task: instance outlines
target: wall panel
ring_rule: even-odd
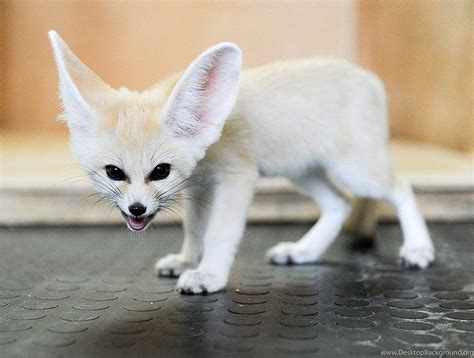
[[[363,0],[360,5],[359,26],[359,45],[360,61],[366,66],[374,69],[384,80],[388,89],[392,131],[395,136],[435,143],[462,150],[470,150],[474,144],[473,119],[473,75],[472,2],[468,0],[451,0],[381,1]]]
[[[4,55],[7,63],[5,99],[7,103],[5,111],[6,120],[4,126],[9,130],[27,130],[42,133],[64,132],[64,126],[53,121],[60,110],[56,92],[56,74],[46,33],[50,29],[56,29],[65,39],[82,60],[113,86],[127,85],[132,88],[141,89],[170,73],[183,69],[197,54],[208,46],[224,40],[237,42],[243,49],[245,66],[251,66],[277,59],[324,54],[340,55],[350,59],[354,57],[355,43],[355,15],[356,5],[353,1],[309,2],[111,2],[68,1],[56,2],[31,1],[4,1],[7,31],[7,48]]]

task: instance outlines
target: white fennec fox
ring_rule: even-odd
[[[179,198],[185,197],[184,242],[180,253],[167,255],[156,263],[157,275],[180,276],[177,286],[181,293],[201,293],[218,291],[225,287],[238,245],[244,230],[247,212],[258,176],[285,176],[315,201],[321,209],[320,219],[304,237],[296,242],[283,242],[267,251],[268,259],[277,264],[301,264],[318,260],[338,234],[351,209],[350,202],[342,193],[341,187],[359,196],[388,200],[394,205],[400,218],[404,239],[400,254],[403,263],[411,267],[426,268],[434,260],[434,249],[425,223],[417,208],[411,188],[393,174],[388,149],[387,108],[384,87],[375,75],[347,62],[335,59],[315,58],[279,62],[241,72],[241,50],[233,43],[220,43],[206,50],[180,75],[173,76],[140,93],[123,88],[116,90],[106,84],[74,55],[56,32],[50,31],[50,37],[59,74],[59,85],[64,111],[61,117],[69,125],[72,150],[100,193],[121,211],[130,229],[136,231],[145,229],[158,211],[165,210]]]

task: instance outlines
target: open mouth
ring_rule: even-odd
[[[127,226],[133,231],[140,231],[145,229],[149,224],[153,218],[155,214],[147,215],[149,216],[141,216],[139,217],[127,215],[125,212],[121,211],[122,214],[124,218],[127,223]]]

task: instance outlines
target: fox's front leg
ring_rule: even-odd
[[[193,184],[185,190],[186,199],[184,203],[185,209],[183,224],[185,234],[181,252],[176,254],[170,254],[158,260],[155,266],[155,271],[156,275],[166,277],[177,277],[182,274],[185,270],[197,267],[202,256],[203,248],[203,240],[208,221],[212,196],[212,191],[209,183],[202,179],[200,183]]]
[[[241,172],[239,167],[239,174],[229,174],[221,175],[215,180],[214,195],[208,224],[204,239],[204,252],[199,266],[195,269],[185,271],[178,280],[178,290],[182,293],[193,294],[219,291],[225,287],[234,258],[235,253],[244,230],[247,211],[251,201],[257,175],[254,169]]]

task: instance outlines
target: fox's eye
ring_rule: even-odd
[[[122,181],[126,180],[126,176],[124,172],[122,170],[115,166],[111,165],[106,165],[105,169],[106,171],[107,176],[111,179],[117,181]]]
[[[170,172],[170,169],[171,165],[167,163],[162,163],[158,165],[157,165],[150,174],[149,176],[149,180],[153,181],[160,180],[164,179],[169,176]]]

